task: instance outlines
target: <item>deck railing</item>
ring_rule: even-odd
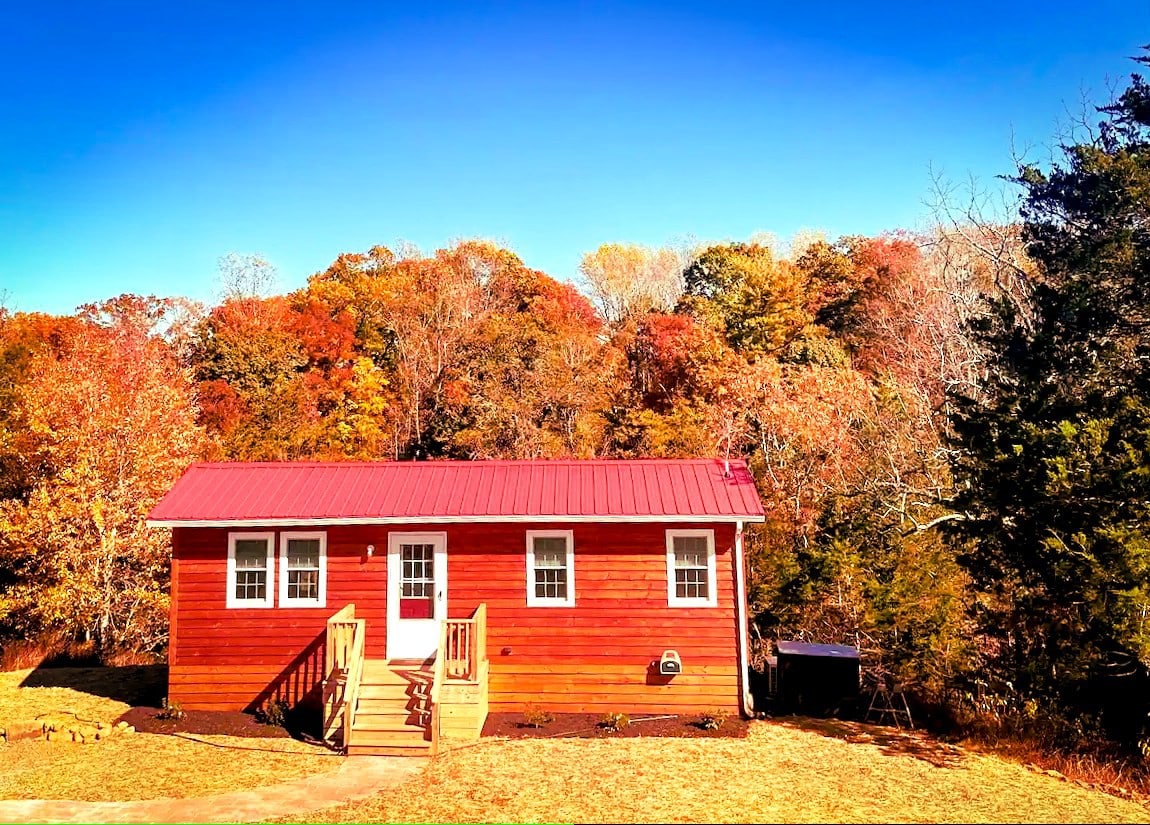
[[[362,677],[364,660],[365,622],[361,619],[356,620],[354,604],[349,604],[328,619],[326,633],[325,664],[326,673],[324,737],[330,743],[337,730],[342,730],[342,743],[345,748],[350,740]]]
[[[486,603],[479,606],[468,619],[449,619],[442,621],[430,695],[430,729],[432,753],[438,752],[440,733],[440,711],[441,693],[445,684],[464,682],[477,682],[481,677],[487,659],[486,648]]]
[[[443,626],[440,649],[437,662],[442,659],[445,679],[474,682],[478,681],[482,663],[487,661],[486,646],[486,603],[479,605],[470,618],[464,619],[447,619]]]

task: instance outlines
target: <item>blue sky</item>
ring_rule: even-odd
[[[657,244],[676,238],[729,239],[767,230],[785,238],[802,227],[865,234],[923,223],[932,167],[956,179],[1009,172],[1011,144],[1047,144],[1086,90],[1098,101],[1136,67],[1126,59],[1150,38],[1150,4],[1145,2],[787,3],[520,4],[318,3],[28,3],[0,0],[0,292],[8,309],[70,313],[79,304],[128,292],[214,298],[218,257],[230,252],[261,253],[280,269],[282,290],[298,287],[341,253],[406,240],[428,250],[462,237],[482,236],[506,243],[529,264],[560,278],[575,278],[580,254],[610,240]]]

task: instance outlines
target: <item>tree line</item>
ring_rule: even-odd
[[[1013,178],[1023,195],[1017,220],[994,224],[960,219],[925,232],[831,239],[808,232],[784,244],[764,238],[687,248],[607,244],[583,256],[579,285],[558,281],[491,242],[471,240],[429,254],[381,247],[341,255],[297,291],[273,295],[270,266],[258,257],[229,256],[221,264],[227,291],[215,305],[127,294],[62,316],[0,311],[0,639],[80,639],[106,650],[162,651],[166,640],[169,537],[142,524],[146,513],[192,460],[321,460],[728,456],[748,459],[768,515],[749,538],[750,598],[756,636],[858,644],[871,671],[911,682],[923,700],[945,710],[1025,726],[1039,717],[1064,740],[1098,730],[1134,748],[1148,737],[1150,485],[1150,314],[1150,91],[1137,74],[1119,98],[1099,109],[1101,120],[1045,168],[1022,164]]]

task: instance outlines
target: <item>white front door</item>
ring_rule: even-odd
[[[390,533],[388,545],[387,647],[388,659],[427,659],[434,656],[438,647],[440,623],[446,618],[446,533]]]

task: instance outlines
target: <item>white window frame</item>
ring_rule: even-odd
[[[310,532],[280,532],[280,560],[279,603],[281,607],[312,607],[321,608],[326,607],[327,562],[326,553],[326,531],[312,531]],[[290,540],[319,540],[318,596],[316,599],[288,597],[289,574],[288,563],[288,548]]]
[[[270,608],[274,607],[275,579],[275,532],[228,532],[228,542],[226,607],[230,609],[253,609]],[[264,540],[266,548],[266,564],[265,595],[264,599],[237,599],[236,594],[237,573],[235,553],[237,541],[254,541]]]
[[[528,607],[575,607],[575,586],[574,543],[572,530],[539,530],[526,532],[526,598]],[[567,582],[567,598],[544,597],[535,594],[535,549],[534,542],[535,538],[563,538],[566,544],[565,566]]]
[[[666,531],[666,557],[668,584],[668,607],[717,607],[716,555],[714,529],[674,529]],[[705,538],[707,542],[707,559],[708,593],[705,598],[695,597],[678,597],[676,593],[674,540],[679,537],[688,538]]]

